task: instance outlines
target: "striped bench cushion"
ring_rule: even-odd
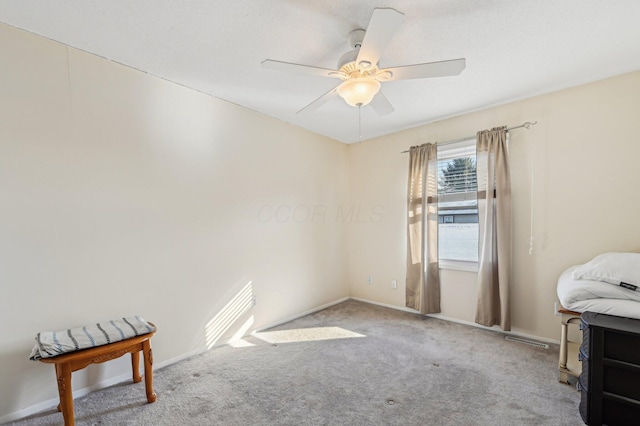
[[[48,358],[74,351],[105,345],[155,331],[155,327],[146,321],[141,316],[138,315],[65,330],[40,332],[35,337],[36,342],[29,359],[36,361],[43,358]]]

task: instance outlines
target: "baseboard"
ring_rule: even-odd
[[[246,335],[252,334],[263,331],[270,328],[286,323],[302,317],[319,311],[343,302],[350,299],[349,297],[344,297],[328,303],[315,308],[310,309],[306,311],[292,315],[284,319],[273,322],[266,325],[253,330]]]
[[[55,408],[59,402],[59,398],[57,398],[47,400],[17,411],[9,413],[1,417],[0,418],[0,425],[10,422],[22,419],[37,413],[50,409]],[[75,397],[75,391],[74,394]]]
[[[294,320],[319,311],[343,302],[349,299],[349,297],[344,297],[334,301],[284,318],[257,328],[248,330],[244,335],[239,338],[228,338],[217,341],[211,349],[203,348],[161,362],[154,365],[154,370],[162,368],[170,365],[204,353],[214,348],[226,345],[232,342],[265,330]]]
[[[548,338],[541,337],[515,331],[506,332],[500,329],[498,326],[488,327],[472,322],[449,317],[438,314],[427,314],[427,316],[447,321],[470,326],[487,330],[497,331],[506,335],[510,335],[529,339],[546,343],[556,344],[559,345],[561,341]],[[369,300],[360,298],[351,297],[350,299],[397,310],[407,312],[418,314],[418,311],[411,308],[403,307]]]
[[[206,348],[200,348],[189,352],[163,361],[162,362],[154,363],[153,368],[154,371],[168,366],[176,363],[204,353],[209,350]],[[217,343],[214,347],[219,345]],[[225,343],[220,343],[223,344]]]
[[[55,409],[60,400],[56,397],[38,403],[14,412],[12,412],[0,417],[0,425],[6,423],[14,421],[51,409]],[[331,302],[290,316],[258,328],[248,331],[245,335],[250,335],[291,321],[348,300],[350,297],[344,297]],[[82,397],[94,391],[102,389],[131,380],[131,373],[128,372],[99,382],[84,388],[73,390],[73,399]],[[154,371],[198,355],[206,352],[211,349],[202,348],[153,364]],[[218,347],[230,343],[233,339],[229,338],[218,341],[213,347]]]
[[[389,308],[401,311],[418,314],[420,313],[416,310],[411,308],[393,305],[379,302],[366,299],[358,298],[354,297],[350,297],[349,299],[375,305]]]
[[[0,425],[9,422],[19,420],[46,410],[52,409],[56,410],[57,405],[60,401],[58,397],[49,399],[33,405],[14,412],[12,412],[0,417]],[[73,398],[75,399],[80,398],[94,391],[102,389],[131,380],[131,371],[99,382],[90,386],[75,390],[73,390]]]

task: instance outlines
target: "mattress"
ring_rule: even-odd
[[[584,312],[588,311],[629,318],[640,319],[640,292],[631,290],[605,282],[599,281],[574,279],[571,272],[579,266],[573,266],[562,273],[558,280],[557,289],[557,294],[561,304],[565,308],[572,311],[580,312]]]

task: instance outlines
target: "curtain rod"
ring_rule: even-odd
[[[476,137],[476,135],[472,135],[474,136],[470,136],[453,140],[451,140],[443,142],[436,142],[437,145],[445,145],[464,141]],[[532,126],[537,124],[537,121],[531,122],[526,122],[520,125],[511,127],[506,129],[506,131],[514,130],[515,129],[520,128],[524,128],[528,129]],[[401,154],[411,152],[408,150],[406,150],[401,152]],[[423,143],[421,146],[424,145]]]

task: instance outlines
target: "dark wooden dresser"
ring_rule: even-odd
[[[590,426],[608,425],[613,426],[640,425],[640,320],[619,317],[591,312],[586,312],[581,315],[580,327],[583,331],[583,341],[580,348],[580,356],[582,363],[582,371],[577,384],[581,394],[579,409],[583,420]]]

